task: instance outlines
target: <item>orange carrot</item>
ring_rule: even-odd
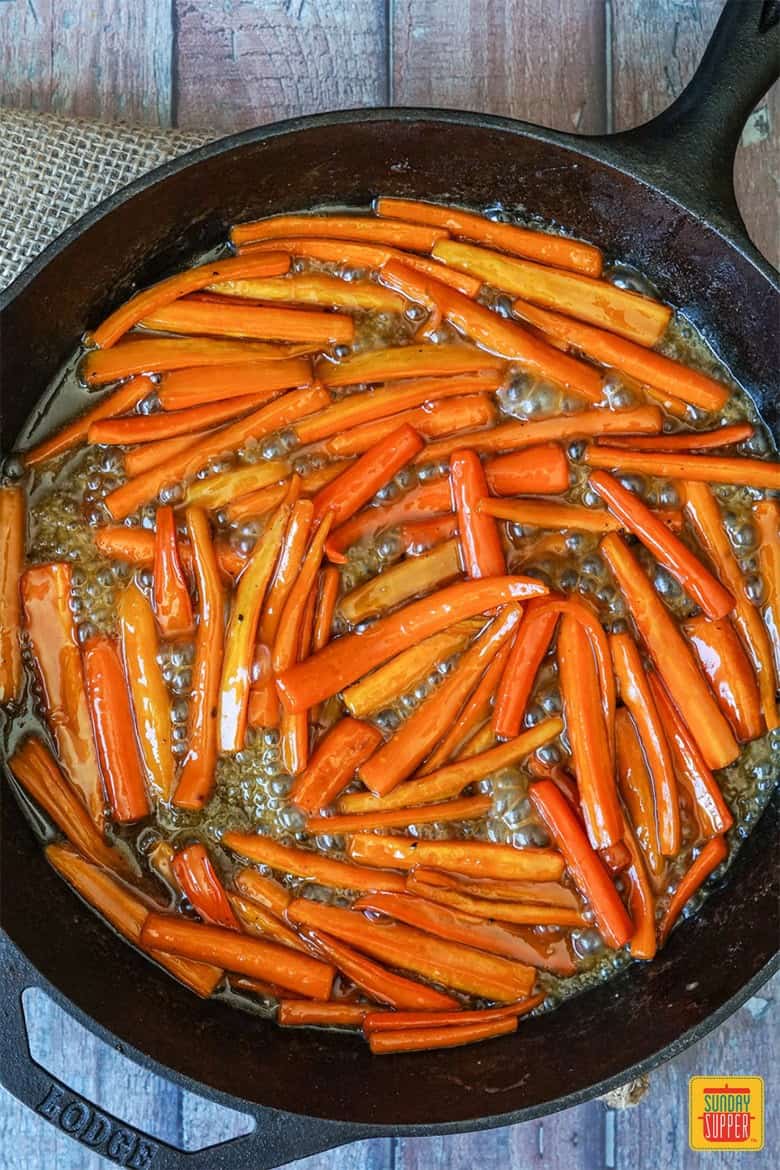
[[[351,344],[354,338],[354,320],[345,314],[267,306],[243,305],[237,302],[183,299],[146,315],[140,323],[144,328],[179,334],[208,335],[218,337],[260,339],[294,342],[303,342],[326,346],[330,344]]]
[[[645,760],[652,781],[659,851],[665,856],[674,857],[680,849],[680,828],[677,783],[664,725],[657,708],[637,646],[629,633],[610,634],[610,648],[620,697],[631,715],[640,739]]]
[[[360,1027],[371,1005],[331,1002],[324,1003],[308,1000],[296,1000],[282,999],[279,1004],[277,1022],[281,1027],[312,1026],[335,1027]]]
[[[163,637],[169,640],[193,633],[194,621],[191,600],[179,557],[175,518],[173,507],[160,505],[157,509],[154,561],[154,605],[158,626]]]
[[[631,827],[654,880],[658,882],[663,876],[665,865],[660,843],[652,781],[633,719],[626,708],[620,708],[616,714],[616,751],[619,788],[628,814]],[[631,850],[624,836],[624,844]]]
[[[482,248],[449,240],[437,242],[432,253],[435,259],[483,280],[488,284],[530,302],[588,322],[645,346],[653,346],[660,340],[668,325],[672,312],[669,306],[645,296],[617,287],[609,282],[527,261],[514,259]]]
[[[233,398],[227,402],[209,403],[183,410],[159,411],[149,415],[135,415],[104,419],[92,424],[89,429],[88,439],[91,444],[120,445],[143,444],[158,442],[185,434],[191,437],[260,406],[268,399],[271,395],[250,395]]]
[[[537,616],[538,603],[532,600],[526,608],[523,618],[498,686],[491,726],[496,735],[506,740],[519,734],[527,705],[537,673],[552,641],[558,618],[556,613],[547,612]]]
[[[631,860],[623,879],[628,888],[628,908],[634,927],[634,932],[630,940],[629,949],[632,957],[647,960],[654,958],[657,948],[655,925],[655,898],[645,863],[645,859],[628,822],[624,817],[624,830],[623,841],[630,854]]]
[[[213,790],[218,744],[218,703],[223,651],[224,625],[224,595],[206,515],[200,508],[191,507],[185,512],[193,556],[193,562],[198,598],[198,615],[195,660],[193,670],[193,693],[188,722],[188,748],[174,797],[176,807],[198,809],[203,807]]]
[[[132,409],[144,398],[155,391],[156,387],[149,377],[136,376],[115,390],[102,396],[97,404],[23,454],[25,467],[33,467],[59,455],[75,446],[85,443],[91,426],[99,420],[121,414]]]
[[[566,492],[569,486],[569,465],[563,449],[557,443],[549,442],[533,447],[528,447],[520,453],[503,455],[489,460],[485,463],[484,468],[490,490],[494,495],[533,494],[560,494]]]
[[[212,408],[216,405],[229,405],[225,400],[241,400],[248,397],[266,401],[282,390],[309,385],[312,379],[311,364],[307,358],[292,358],[287,360],[259,361],[177,369],[164,375],[158,389],[159,402],[164,411],[178,412],[185,408]]]
[[[580,911],[558,906],[551,906],[537,902],[525,904],[517,901],[512,902],[483,899],[453,889],[430,885],[419,879],[413,871],[407,880],[407,888],[410,892],[435,903],[451,907],[472,917],[522,925],[550,925],[569,928],[585,925],[585,920]]]
[[[616,579],[644,643],[674,702],[678,706],[710,766],[720,769],[738,757],[739,749],[728,725],[697,666],[692,653],[676,624],[632,553],[617,533],[603,537],[600,548]]]
[[[722,483],[780,491],[780,464],[754,458],[699,454],[668,454],[589,446],[583,456],[584,462],[591,467],[606,468],[622,473],[646,475],[709,484]]]
[[[190,434],[185,434],[166,439],[141,444],[124,453],[124,468],[127,478],[131,478],[160,465],[191,449],[194,442],[199,441],[214,433],[212,430],[205,430]]]
[[[402,892],[404,888],[403,877],[393,872],[383,873],[375,869],[336,860],[310,850],[284,846],[268,838],[253,834],[230,831],[224,834],[223,841],[226,846],[243,856],[277,870],[288,873],[335,888],[351,890],[376,890],[380,889]]]
[[[257,870],[246,867],[240,870],[234,875],[234,885],[239,892],[251,901],[269,910],[279,918],[283,918],[287,907],[292,899],[292,894],[274,879],[261,874]]]
[[[524,525],[560,530],[575,530],[602,533],[619,530],[624,526],[603,510],[595,510],[584,506],[529,499],[511,500],[484,498],[479,501],[478,511],[482,514]]]
[[[722,426],[710,431],[689,431],[658,436],[629,438],[611,437],[596,440],[598,444],[641,451],[662,452],[697,451],[733,445],[744,441],[753,435],[754,429],[750,424],[743,423]]]
[[[409,604],[392,614],[375,622],[369,629],[334,640],[306,661],[295,665],[281,673],[276,681],[283,703],[290,712],[307,708],[337,692],[396,653],[460,620],[507,603],[545,594],[546,587],[523,577],[500,577],[454,584],[427,598]]]
[[[481,371],[505,371],[506,360],[470,345],[460,342],[433,346],[428,344],[410,345],[369,351],[350,356],[338,362],[321,361],[315,370],[325,386],[332,388],[370,382],[374,383],[397,379],[427,379],[433,377],[450,377],[461,374],[475,374]]]
[[[447,763],[470,738],[473,733],[490,717],[498,683],[504,671],[506,663],[513,646],[513,640],[509,640],[503,644],[490,663],[448,731],[431,754],[426,759],[419,772],[420,776],[429,775]]]
[[[468,431],[490,425],[496,421],[497,411],[494,402],[485,394],[469,394],[424,404],[389,416],[364,423],[345,432],[333,435],[324,442],[323,448],[328,454],[339,458],[362,453],[402,423],[410,425],[424,438],[434,438],[460,430]]]
[[[424,444],[417,433],[407,424],[403,424],[370,448],[353,464],[338,477],[320,490],[314,498],[314,515],[315,525],[327,513],[332,514],[334,526],[341,524],[361,507],[423,448]]]
[[[296,776],[304,771],[308,763],[309,755],[309,711],[305,710],[292,714],[282,710],[280,717],[280,754],[283,766],[290,775]],[[297,662],[305,658],[310,654],[316,599],[316,594],[313,585],[304,601],[300,618],[297,653]]]
[[[470,1011],[462,1010],[455,1012],[425,1012],[368,1010],[363,1021],[364,1030],[367,1034],[403,1031],[410,1028],[418,1028],[461,1027],[469,1024],[488,1023],[525,1015],[543,1002],[545,995],[537,995],[502,1008],[482,1009]]]
[[[430,886],[454,890],[483,899],[501,902],[524,902],[564,908],[571,910],[579,910],[581,906],[580,900],[575,892],[557,882],[489,879],[449,873],[422,867],[414,867],[406,878],[408,888],[415,880]]]
[[[104,830],[105,798],[92,736],[80,654],[70,605],[71,569],[67,564],[51,563],[28,568],[21,578],[21,590],[26,622],[35,656],[36,668],[42,684],[48,721],[54,734],[59,759],[69,781],[81,796],[98,830]]]
[[[401,223],[386,223],[371,216],[361,215],[285,214],[234,225],[230,231],[231,244],[240,245],[251,241],[277,239],[284,236],[317,237],[362,241],[373,244],[386,245],[427,253],[439,239],[446,237],[447,231],[436,227],[428,228]]]
[[[252,901],[231,893],[228,897],[228,905],[237,918],[240,928],[250,935],[273,940],[300,952],[310,952],[310,948],[300,938],[279,916]]]
[[[535,979],[535,971],[524,964],[435,937],[399,923],[372,923],[361,913],[299,898],[291,903],[287,912],[288,918],[299,926],[324,932],[393,967],[419,975],[438,984],[500,1002],[511,1002],[530,993]]]
[[[659,941],[661,945],[665,944],[668,935],[687,903],[717,866],[727,858],[728,850],[724,836],[717,836],[706,843],[693,861],[681,880],[671,899],[658,928]]]
[[[272,982],[297,993],[324,1000],[329,999],[334,973],[331,966],[288,947],[219,927],[188,921],[179,916],[152,913],[148,916],[141,933],[141,944],[167,953],[216,964],[227,970]]]
[[[22,668],[20,634],[21,618],[20,581],[23,569],[25,538],[25,500],[24,489],[20,486],[1,486],[0,494],[0,705],[18,698],[22,683]]]
[[[706,484],[688,482],[684,485],[685,513],[719,575],[735,598],[732,619],[757,676],[763,714],[768,731],[780,726],[780,716],[776,696],[780,676],[775,676],[772,649],[767,631],[759,612],[747,595],[745,580],[724,528],[720,509],[710,489]],[[778,482],[780,486],[780,464],[776,464]]]
[[[337,939],[321,931],[314,930],[307,934],[318,951],[335,966],[341,970],[357,987],[375,1001],[400,1009],[444,1011],[457,1007],[457,1001],[448,995],[387,970]]]
[[[541,231],[495,221],[459,208],[396,198],[383,197],[376,200],[375,208],[378,215],[434,226],[454,236],[477,241],[510,253],[528,257],[561,268],[584,272],[599,277],[602,267],[601,251],[591,244]]]
[[[358,832],[381,828],[404,828],[412,824],[441,823],[478,819],[490,809],[493,798],[489,796],[478,795],[428,805],[420,807],[345,815],[309,817],[306,824],[306,831],[311,834],[324,833],[336,834]]]
[[[117,611],[123,663],[132,703],[136,735],[145,769],[148,792],[157,799],[168,801],[173,793],[175,767],[172,752],[172,731],[169,696],[158,660],[159,643],[151,604],[132,579],[119,596]]]
[[[327,566],[320,571],[314,627],[312,638],[312,652],[323,648],[330,639],[333,621],[340,588],[340,573],[332,566]]]
[[[714,621],[700,615],[683,622],[683,629],[694,650],[700,666],[715,694],[722,710],[739,740],[745,742],[759,737],[763,731],[760,694],[753,669],[733,625],[727,618]]]
[[[350,836],[347,851],[352,860],[370,866],[386,866],[408,870],[418,865],[444,869],[468,875],[523,880],[557,881],[563,872],[563,857],[553,849],[518,849],[510,845],[494,844],[486,841],[430,840],[399,836],[382,836],[366,833]]]
[[[475,578],[500,576],[506,572],[506,563],[497,524],[493,518],[479,510],[479,502],[488,495],[488,486],[479,456],[472,450],[455,451],[450,461],[449,478],[453,504],[458,516],[458,528],[462,559],[468,576]]]
[[[776,501],[767,499],[759,502],[753,507],[759,542],[759,567],[764,586],[764,596],[763,615],[773,654],[776,679],[780,680],[780,506]]]
[[[218,339],[199,337],[177,338],[134,335],[132,338],[108,350],[104,349],[91,350],[86,354],[79,373],[87,386],[98,386],[143,373],[161,373],[193,366],[217,366],[267,359],[281,360],[312,351],[313,344],[293,345],[278,345],[255,341]]]
[[[187,504],[196,504],[200,507],[210,510],[221,508],[235,498],[257,490],[275,485],[289,478],[290,474],[290,466],[287,460],[279,459],[240,464],[230,469],[190,482],[185,492],[184,499]]]
[[[555,839],[565,858],[566,864],[577,887],[590,904],[599,929],[608,945],[616,950],[624,945],[634,932],[632,923],[608,874],[596,851],[592,849],[577,815],[553,782],[549,780],[538,780],[529,785],[529,795],[536,810]]]
[[[233,911],[222,883],[204,846],[199,843],[186,847],[175,854],[172,860],[172,870],[178,884],[204,922],[234,930],[240,930],[240,925]]]
[[[291,304],[309,304],[349,311],[403,312],[404,300],[370,280],[348,281],[326,273],[309,271],[289,274],[283,277],[232,279],[209,285],[209,291],[214,294],[255,301]]]
[[[312,813],[328,806],[353,779],[357,767],[364,762],[382,740],[381,734],[373,725],[346,717],[338,722],[319,743],[306,769],[296,780],[290,793],[290,800],[305,812]],[[332,832],[331,828],[325,828],[326,833]]]
[[[374,1055],[424,1051],[457,1047],[513,1033],[517,1030],[517,1016],[512,1016],[504,1019],[455,1026],[434,1028],[411,1028],[394,1032],[371,1032],[368,1037],[370,1050]]]
[[[416,596],[428,594],[462,576],[458,544],[454,539],[446,541],[411,559],[400,561],[376,576],[369,579],[342,597],[339,606],[339,613],[350,625],[354,625],[406,602]]]

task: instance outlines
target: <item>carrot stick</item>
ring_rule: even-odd
[[[222,883],[204,846],[198,843],[186,847],[175,854],[172,860],[172,870],[178,884],[204,922],[234,930],[240,930],[240,925],[233,911]]]
[[[240,245],[251,241],[275,239],[286,236],[336,238],[390,246],[428,253],[438,239],[446,237],[447,231],[439,228],[428,228],[402,223],[386,223],[366,215],[336,215],[308,214],[304,215],[286,214],[234,225],[230,231],[231,244]]]
[[[156,798],[168,802],[173,792],[175,767],[171,750],[172,734],[169,697],[157,656],[159,648],[154,616],[149,602],[135,582],[131,581],[121,593],[117,605],[117,613],[124,668],[132,704],[136,734],[145,770],[148,791]]]
[[[244,306],[239,303],[192,300],[178,300],[145,316],[140,323],[144,328],[178,334],[209,335],[215,337],[242,338],[311,343],[316,345],[351,344],[354,338],[354,320],[346,314],[250,305]]]
[[[231,399],[227,402],[209,403],[183,410],[161,411],[148,415],[134,415],[104,419],[92,424],[89,429],[88,440],[91,444],[118,445],[145,444],[155,443],[183,435],[193,436],[258,407],[268,399],[269,395],[250,395]]]
[[[624,832],[623,841],[630,854],[631,862],[624,872],[623,880],[628,886],[628,909],[635,928],[630,941],[629,948],[631,957],[648,960],[654,958],[657,950],[655,923],[656,901],[643,854],[628,822],[624,817]]]
[[[497,411],[494,402],[485,394],[467,394],[436,402],[431,402],[382,418],[362,424],[348,431],[333,435],[324,441],[323,448],[326,453],[339,458],[362,453],[403,422],[410,425],[424,438],[434,438],[460,430],[468,431],[490,425],[496,421]]]
[[[484,498],[479,501],[478,510],[482,514],[520,524],[557,530],[575,530],[602,533],[619,530],[624,526],[605,511],[575,505],[529,499],[516,500]]]
[[[492,658],[515,631],[521,616],[519,607],[511,606],[504,610],[460,659],[456,667],[433,693],[410,715],[393,736],[360,767],[360,777],[366,786],[380,796],[386,795],[399,783],[412,773],[447,731]]]
[[[352,860],[367,866],[385,866],[407,870],[419,865],[444,869],[473,876],[548,881],[558,881],[563,870],[563,858],[553,849],[518,849],[513,846],[474,840],[427,840],[398,836],[382,836],[366,833],[349,837],[347,852]]]
[[[91,350],[85,355],[79,374],[87,386],[97,386],[147,372],[161,373],[193,366],[217,366],[269,359],[281,360],[312,351],[312,343],[301,345],[278,345],[254,341],[217,339],[200,337],[182,338],[135,336],[110,350],[104,349]]]
[[[293,874],[321,884],[340,889],[369,891],[379,889],[402,892],[404,888],[403,877],[393,872],[381,873],[376,870],[336,860],[307,849],[300,849],[282,845],[268,838],[252,834],[230,831],[224,834],[223,841],[226,846],[243,856],[282,872]]]
[[[424,1028],[411,1028],[395,1032],[371,1032],[368,1037],[370,1051],[375,1055],[423,1051],[457,1047],[513,1033],[517,1030],[517,1018],[513,1016],[505,1019],[463,1025],[456,1027]]]
[[[449,478],[453,504],[458,516],[459,541],[463,563],[468,576],[475,578],[500,576],[506,572],[506,562],[497,524],[493,518],[479,510],[479,502],[488,495],[488,484],[478,455],[471,449],[454,452],[450,462]]]
[[[486,669],[482,677],[475,687],[448,731],[431,754],[426,759],[419,771],[419,775],[429,775],[449,762],[477,729],[490,717],[498,683],[502,675],[514,642],[511,640],[504,643]]]
[[[312,380],[311,364],[307,358],[292,358],[287,360],[259,361],[176,369],[164,375],[158,389],[159,402],[164,411],[178,412],[185,408],[228,406],[227,400],[240,400],[251,398],[267,400],[283,390],[310,385]]]
[[[83,648],[84,681],[97,753],[113,818],[118,823],[132,823],[149,815],[150,807],[137,745],[130,699],[118,650],[112,640],[101,634],[88,639]]]
[[[187,504],[196,504],[203,508],[214,510],[222,507],[233,499],[278,483],[288,478],[290,474],[290,464],[285,460],[264,460],[257,463],[243,464],[229,470],[192,481],[186,489],[185,500]]]
[[[277,1022],[281,1027],[311,1026],[334,1027],[360,1027],[369,1009],[369,1005],[332,1002],[322,1003],[306,1000],[283,1000],[279,1004]]]
[[[697,666],[692,653],[674,621],[633,554],[617,534],[609,534],[603,538],[600,548],[616,579],[644,643],[674,702],[685,718],[710,767],[721,768],[737,759],[739,748],[728,725]]]
[[[731,394],[726,385],[683,364],[609,331],[576,321],[560,314],[533,307],[526,301],[517,300],[513,305],[514,312],[527,323],[537,327],[553,341],[574,349],[607,366],[611,366],[658,391],[710,412],[720,412]]]
[[[313,931],[307,935],[320,953],[344,973],[360,990],[376,1001],[399,1009],[443,1011],[457,1007],[457,1002],[453,997],[389,971],[328,934],[320,931]]]
[[[776,679],[780,680],[780,506],[776,501],[767,499],[757,503],[754,508],[754,515],[757,529],[759,545],[759,567],[764,586],[764,599],[763,616],[773,654]]]
[[[454,450],[467,445],[479,451],[491,453],[516,450],[550,441],[564,441],[608,434],[655,434],[661,432],[662,416],[660,410],[653,405],[618,411],[601,409],[585,410],[563,416],[557,415],[548,419],[518,420],[503,423],[486,431],[474,432],[467,443],[465,438],[447,438],[428,444],[419,461],[432,462],[449,457]]]
[[[118,881],[114,876],[81,857],[66,846],[51,844],[46,849],[47,859],[57,871],[77,892],[88,903],[124,937],[136,946],[148,952],[152,958],[198,995],[208,998],[223,978],[223,972],[219,967],[161,953],[144,945],[142,938],[143,927],[149,914],[149,906],[140,897]]]
[[[297,993],[324,1000],[329,999],[334,973],[331,966],[288,947],[219,927],[192,922],[176,916],[151,913],[147,919],[141,934],[142,945],[189,958],[216,964],[227,970],[274,983]]]
[[[82,663],[70,607],[71,569],[68,564],[52,563],[28,568],[21,578],[21,590],[26,622],[33,648],[36,666],[43,688],[48,721],[53,732],[59,757],[68,780],[80,794],[98,830],[103,831],[105,811],[105,797],[94,747],[84,683]]]
[[[581,903],[575,892],[557,882],[543,882],[478,878],[460,874],[452,874],[416,866],[407,877],[407,887],[415,880],[425,885],[454,890],[483,899],[501,902],[524,902],[564,908],[579,911]]]
[[[645,296],[619,288],[609,282],[527,261],[514,259],[482,248],[449,240],[442,240],[437,243],[432,252],[433,257],[443,263],[479,278],[490,285],[530,302],[588,322],[645,346],[653,346],[660,340],[668,325],[672,312],[669,306]]]
[[[558,906],[550,906],[538,903],[509,902],[483,899],[451,889],[430,885],[420,880],[412,873],[407,881],[407,888],[410,892],[435,903],[447,906],[474,917],[521,925],[550,925],[569,928],[585,925],[585,920],[580,911]]]
[[[533,600],[527,607],[498,686],[491,726],[496,735],[505,739],[518,735],[522,726],[524,715],[537,673],[552,641],[558,618],[556,613],[547,612],[537,616],[537,603]]]
[[[780,677],[775,677],[772,648],[760,614],[747,595],[745,580],[724,528],[720,509],[709,487],[702,483],[688,482],[684,484],[685,512],[697,536],[722,580],[736,599],[732,619],[757,676],[762,709],[767,729],[771,730],[780,726],[780,713],[777,705],[776,694]],[[779,485],[780,483],[780,463],[777,467]]]
[[[192,448],[194,442],[203,439],[214,431],[206,430],[190,434],[186,434],[141,444],[124,453],[124,469],[128,479],[160,465]]]
[[[227,504],[225,514],[229,522],[235,523],[248,518],[259,517],[274,509],[285,497],[288,485],[281,480],[275,484],[250,492]],[[350,461],[346,460],[331,463],[300,476],[300,493],[305,498],[310,498],[323,486],[341,473]]]
[[[288,918],[300,926],[324,932],[393,967],[419,975],[436,983],[464,992],[500,1002],[511,1002],[528,994],[534,985],[535,971],[529,966],[465,946],[440,939],[396,922],[372,923],[361,913],[299,898],[293,901],[287,911]]]
[[[307,953],[311,950],[290,927],[277,915],[251,901],[231,893],[227,898],[231,911],[235,914],[241,929],[253,936],[270,939],[300,952]]]
[[[724,832],[733,826],[733,817],[704,755],[672,698],[657,676],[651,673],[649,679],[656,705],[666,730],[678,781],[690,795],[702,835],[708,838]]]
[[[459,208],[395,198],[383,197],[376,200],[375,208],[378,215],[425,224],[440,228],[455,236],[477,241],[510,253],[529,257],[544,263],[597,276],[601,273],[602,259],[600,250],[590,244],[538,230],[497,222]]]
[[[664,874],[665,866],[660,843],[652,781],[636,728],[627,708],[619,708],[616,717],[616,739],[618,779],[621,794],[627,810],[631,827],[654,880],[658,882]]]
[[[284,768],[290,775],[295,776],[303,772],[308,764],[309,754],[309,711],[305,710],[292,714],[282,710],[280,717],[280,754]],[[300,620],[297,660],[300,661],[310,654],[316,599],[316,592],[312,586],[305,600]]]
[[[333,621],[340,589],[340,575],[337,569],[332,566],[327,566],[320,571],[318,587],[314,626],[312,638],[312,652],[323,648],[330,639]]]
[[[0,705],[17,698],[22,686],[21,631],[21,604],[19,583],[22,575],[25,550],[25,500],[24,489],[20,486],[2,486],[0,490]]]
[[[710,431],[687,431],[682,433],[666,434],[657,436],[628,438],[612,437],[597,440],[598,444],[640,451],[663,452],[673,453],[705,450],[733,445],[744,441],[753,435],[754,429],[750,424],[742,423],[722,426]]]
[[[461,576],[458,541],[450,540],[436,546],[431,550],[412,559],[398,562],[356,588],[342,598],[338,607],[340,614],[349,624],[354,625],[406,602],[416,596],[428,594]]]
[[[475,374],[481,371],[505,371],[507,360],[467,344],[459,342],[433,346],[428,344],[412,345],[374,350],[350,356],[338,362],[321,361],[316,368],[317,374],[326,387],[332,388],[370,382],[382,382],[394,379],[427,379],[433,377],[449,377],[461,374]]]
[[[9,760],[9,769],[26,793],[43,809],[76,849],[98,865],[128,875],[136,872],[135,862],[131,865],[124,853],[108,845],[92,819],[79,795],[68,782],[55,759],[42,741],[28,736],[14,751]]]
[[[448,286],[414,271],[398,261],[390,260],[381,269],[380,278],[384,284],[425,306],[434,313],[432,320],[443,317],[461,333],[497,356],[520,364],[535,376],[553,379],[593,402],[602,398],[602,379],[600,373],[576,359],[570,358],[514,323],[510,322]]]
[[[404,828],[412,824],[443,823],[478,819],[491,808],[492,796],[476,796],[445,801],[420,807],[346,815],[309,817],[306,824],[306,831],[311,834],[324,833],[349,833],[381,828]]]
[[[424,444],[417,433],[407,424],[403,424],[371,447],[353,464],[338,477],[320,490],[314,498],[314,519],[317,524],[326,513],[332,514],[334,526],[341,524],[372,498],[374,494],[423,449]]]
[[[657,848],[663,856],[674,857],[680,850],[680,827],[678,794],[674,768],[663,722],[657,708],[651,687],[635,642],[629,633],[610,634],[610,648],[620,697],[630,713],[639,736],[646,766],[651,777],[657,829]],[[631,756],[637,768],[642,768],[636,756]]]
[[[283,671],[276,680],[284,706],[292,712],[309,707],[333,694],[397,653],[464,618],[470,617],[501,605],[545,594],[547,589],[537,582],[520,577],[502,577],[457,583],[419,601],[410,603],[394,613],[377,621],[368,630],[336,639],[305,661]]]
[[[192,633],[194,629],[194,621],[191,600],[179,557],[175,518],[173,508],[169,506],[160,506],[157,510],[154,561],[154,607],[158,625],[162,636],[167,639],[173,639]]]
[[[589,467],[608,468],[619,472],[677,479],[706,484],[723,483],[780,491],[780,464],[753,458],[698,454],[670,454],[626,450],[589,446],[582,459]]]
[[[340,720],[319,743],[306,769],[296,780],[290,793],[290,800],[304,812],[311,813],[328,806],[351,781],[357,768],[375,749],[382,739],[380,732],[370,724],[346,717]],[[326,827],[325,833],[335,831]]]
[[[434,666],[462,650],[472,637],[486,623],[479,617],[473,617],[460,622],[411,646],[391,659],[386,664],[345,690],[342,695],[344,703],[353,716],[360,718],[377,711],[394,700],[403,688],[410,687],[427,675]]]
[[[115,390],[102,396],[97,404],[23,454],[25,467],[34,467],[76,446],[86,442],[90,427],[99,420],[121,414],[132,409],[143,399],[155,390],[155,384],[147,377],[139,376],[133,378]]]
[[[404,300],[372,281],[346,281],[336,276],[321,272],[298,272],[281,277],[236,279],[218,282],[209,286],[209,291],[220,295],[266,302],[281,302],[287,304],[310,304],[349,311],[403,312]]]
[[[328,395],[320,388],[314,387],[291,392],[232,424],[209,433],[180,455],[131,479],[105,497],[105,503],[114,520],[124,519],[144,503],[156,496],[163,486],[190,479],[213,458],[242,446],[253,439],[257,440],[283,427],[328,401]]]
[[[377,270],[390,258],[401,259],[411,267],[452,285],[468,296],[476,296],[481,287],[481,282],[474,278],[446,267],[428,258],[395,249],[386,245],[369,244],[337,239],[283,237],[279,239],[240,245],[237,250],[241,254],[245,254],[280,249],[291,254],[350,268],[356,267]]]
[[[718,836],[708,841],[702,848],[682,878],[670,901],[665,913],[659,925],[658,934],[660,944],[664,945],[671,930],[687,903],[717,866],[727,859],[728,850],[724,837]]]
[[[608,945],[616,950],[624,945],[634,933],[633,925],[599,856],[591,847],[577,815],[553,782],[549,780],[537,780],[529,786],[529,795],[536,810],[555,839],[564,856],[567,867],[577,887],[590,904],[598,927]]]
[[[533,494],[560,494],[566,492],[569,486],[569,465],[563,449],[557,443],[549,442],[533,447],[529,447],[517,454],[509,454],[489,459],[484,465],[488,486],[494,495]]]
[[[409,894],[375,893],[361,896],[353,905],[353,909],[368,910],[385,914],[404,924],[418,928],[437,937],[518,961],[533,967],[552,970],[560,974],[571,974],[575,970],[564,940],[552,943],[551,936],[543,939],[528,932],[528,937],[519,930],[464,914],[448,906],[443,906]]]
[[[683,622],[683,629],[693,649],[702,670],[709,682],[723,712],[739,740],[745,742],[759,737],[763,732],[760,695],[754,671],[734,627],[727,618],[714,621],[700,615]]]
[[[278,918],[283,919],[287,907],[292,899],[292,894],[274,879],[261,874],[255,869],[246,867],[239,870],[234,876],[234,884],[236,888],[245,898],[270,911]]]
[[[188,748],[174,797],[174,804],[180,808],[201,809],[210,797],[213,787],[218,745],[218,712],[224,636],[224,595],[206,516],[200,508],[191,507],[185,512],[193,556],[193,562],[198,598],[198,616],[193,673],[193,693],[188,722]]]
[[[545,995],[537,995],[503,1008],[481,1009],[472,1011],[462,1010],[455,1012],[424,1012],[368,1010],[363,1021],[364,1030],[367,1034],[399,1032],[411,1028],[461,1027],[469,1024],[488,1023],[504,1019],[517,1018],[531,1011],[543,1002]]]

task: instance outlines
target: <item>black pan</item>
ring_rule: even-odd
[[[517,1035],[450,1052],[372,1059],[359,1037],[280,1029],[215,1002],[202,1003],[127,947],[87,911],[49,867],[16,802],[6,796],[1,810],[0,943],[4,965],[0,1009],[0,1080],[11,1092],[75,1136],[131,1168],[265,1168],[345,1142],[382,1134],[450,1132],[523,1121],[582,1101],[668,1059],[722,1021],[767,978],[777,936],[777,899],[771,886],[778,806],[768,808],[720,890],[713,894],[698,917],[682,925],[655,963],[633,967],[547,1017],[526,1021]],[[44,253],[0,300],[5,443],[9,445],[80,334],[134,290],[176,269],[221,239],[231,221],[324,204],[366,205],[377,192],[479,206],[522,203],[649,274],[664,297],[687,312],[749,392],[770,428],[776,428],[778,287],[773,272],[749,242],[735,204],[730,174],[739,133],[750,110],[775,78],[779,29],[776,3],[729,2],[695,79],[671,110],[644,128],[609,138],[577,138],[494,117],[430,110],[392,109],[323,115],[249,131],[203,148],[133,184],[75,225]],[[256,1116],[256,1131],[210,1151],[184,1154],[113,1120],[53,1080],[29,1057],[20,994],[28,986],[40,986],[93,1032],[170,1081]]]

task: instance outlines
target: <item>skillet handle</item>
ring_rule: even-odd
[[[54,1077],[31,1057],[22,1001],[23,991],[34,986],[41,989],[63,1008],[68,1006],[0,929],[0,1084],[39,1116],[92,1151],[130,1170],[229,1170],[266,1170],[374,1134],[365,1128],[334,1123],[246,1104],[246,1110],[256,1121],[252,1132],[198,1151],[183,1151],[113,1116]],[[13,1152],[14,1135],[7,1135],[9,1154]],[[165,1077],[166,1069],[156,1065],[154,1071]],[[133,1054],[122,1048],[123,1055],[133,1060]],[[197,1093],[197,1085],[187,1085],[188,1089]]]
[[[742,130],[752,110],[780,74],[780,0],[728,0],[692,80],[669,108],[646,124],[601,140],[620,147],[621,157],[638,176],[656,185],[704,218],[722,226],[752,248],[734,194],[733,163]]]

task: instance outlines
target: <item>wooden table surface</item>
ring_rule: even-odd
[[[384,104],[450,106],[510,115],[558,128],[590,134],[639,124],[666,106],[687,82],[718,16],[718,0],[63,0],[0,0],[0,104],[138,124],[233,131],[276,119],[334,108]],[[719,1170],[741,1166],[751,1155],[691,1153],[687,1141],[687,1077],[693,1073],[770,1074],[778,1062],[772,1007],[780,987],[776,980],[709,1037],[652,1075],[648,1094],[635,1109],[615,1111],[595,1101],[541,1121],[475,1135],[366,1142],[296,1163],[298,1170],[427,1170],[434,1167],[528,1170],[684,1170],[699,1166]],[[90,1037],[43,997],[30,1002],[30,1023],[35,1053],[41,1061],[101,1105],[175,1143],[197,1147],[236,1132],[235,1119],[143,1073]],[[776,264],[780,255],[777,185],[780,112],[777,87],[754,113],[743,135],[735,172],[740,207],[754,241]],[[0,1090],[0,1170],[97,1170],[110,1164],[54,1131]],[[769,1142],[762,1165],[773,1164],[779,1110],[770,1086],[767,1114]]]

